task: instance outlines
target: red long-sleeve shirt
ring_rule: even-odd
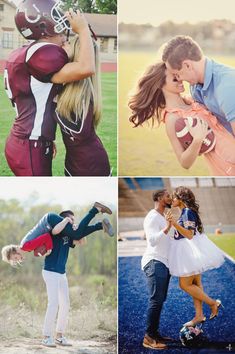
[[[25,251],[30,251],[28,252],[35,250],[38,246],[45,245],[47,250],[49,250],[53,249],[53,244],[51,236],[49,233],[44,233],[46,234],[41,235],[34,239],[26,242],[21,248],[21,249]]]

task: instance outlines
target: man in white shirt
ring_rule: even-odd
[[[167,348],[165,342],[171,338],[161,336],[158,331],[160,317],[163,304],[166,299],[170,276],[168,266],[168,251],[170,243],[170,238],[168,234],[171,227],[171,223],[167,221],[164,216],[165,208],[171,207],[171,197],[166,189],[153,192],[154,209],[150,210],[144,221],[144,229],[147,240],[147,247],[141,262],[142,269],[145,273],[150,294],[147,315],[147,325],[146,332],[143,343],[143,346],[149,348],[158,350]]]

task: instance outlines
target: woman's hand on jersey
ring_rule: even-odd
[[[207,122],[197,117],[197,124],[193,127],[190,126],[188,120],[186,120],[186,127],[187,127],[189,132],[193,138],[194,139],[198,141],[202,142],[208,133],[208,126]]]
[[[45,257],[51,254],[52,250],[50,249],[48,250],[47,251],[44,255],[44,257]]]
[[[79,55],[77,59],[73,62],[69,62],[62,67],[59,71],[52,76],[51,81],[56,84],[63,83],[63,84],[78,81],[84,79],[93,75],[96,71],[95,66],[95,56],[93,44],[92,39],[88,25],[84,15],[79,12],[80,11],[74,12],[71,8],[68,13],[67,11],[66,16],[69,22],[73,31],[79,35],[80,44]]]
[[[76,10],[76,13],[71,7],[65,14],[70,24],[72,31],[78,34],[84,30],[84,29],[88,29],[88,24],[86,20],[84,15],[78,10]]]

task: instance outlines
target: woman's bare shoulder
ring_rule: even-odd
[[[167,112],[165,115],[165,124],[169,126],[174,124],[175,122],[179,117],[178,113],[174,112]]]

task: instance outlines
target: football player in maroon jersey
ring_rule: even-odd
[[[5,153],[8,165],[16,176],[52,176],[52,158],[55,151],[53,142],[55,138],[56,126],[55,114],[56,104],[54,98],[58,94],[61,84],[79,80],[90,76],[95,72],[94,51],[88,25],[84,17],[79,11],[75,12],[71,9],[64,14],[61,9],[61,2],[54,0],[24,0],[19,4],[15,18],[16,25],[20,33],[26,38],[35,41],[12,52],[7,62],[4,76],[7,93],[16,111],[16,118],[6,143]],[[81,44],[79,61],[69,63],[67,55],[62,47],[66,39],[65,32],[71,28],[79,36]]]

